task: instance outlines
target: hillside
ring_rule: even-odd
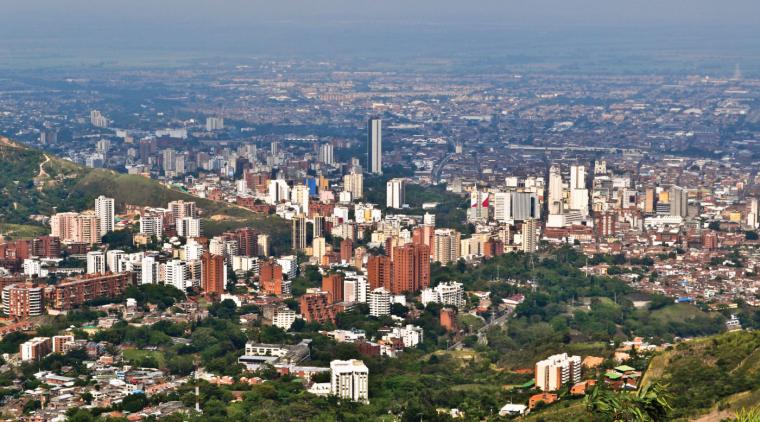
[[[706,420],[720,420],[729,416],[741,408],[757,405],[760,400],[760,331],[736,331],[681,343],[652,360],[645,381],[661,380],[668,385],[668,389],[674,396],[672,403],[674,409],[673,416],[680,420],[692,420],[698,416],[707,414]]]
[[[235,205],[196,197],[165,186],[158,182],[141,176],[121,174],[112,171],[99,169],[88,169],[3,138],[0,138],[0,216],[0,221],[6,227],[0,227],[5,234],[17,237],[36,232],[39,225],[31,216],[36,214],[49,215],[57,211],[80,210],[91,208],[95,197],[104,195],[115,198],[118,208],[126,204],[146,206],[164,206],[172,200],[191,200],[196,202],[201,210],[207,234],[214,235],[228,229],[249,226],[271,235],[273,245],[279,245],[281,249],[288,244],[289,234],[287,223],[276,216],[265,217]]]

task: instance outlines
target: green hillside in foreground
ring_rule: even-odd
[[[201,210],[207,234],[214,235],[228,229],[249,226],[272,236],[272,245],[278,245],[284,252],[289,241],[288,224],[277,216],[263,216],[232,204],[194,197],[186,193],[167,187],[156,181],[140,176],[123,174],[101,169],[88,169],[0,137],[0,220],[5,226],[0,228],[5,234],[20,237],[37,232],[39,224],[30,217],[35,214],[50,215],[57,211],[77,211],[92,208],[94,199],[100,195],[116,198],[117,209],[127,204],[145,206],[166,206],[168,202],[175,200],[195,201]]]
[[[670,402],[673,408],[667,420],[678,421],[700,420],[704,422],[713,421],[732,420],[738,410],[760,406],[760,331],[734,331],[713,336],[700,338],[680,343],[653,356],[641,385],[657,382],[664,383],[671,397]],[[563,422],[593,420],[580,400],[562,400],[544,410],[532,413],[526,421]]]

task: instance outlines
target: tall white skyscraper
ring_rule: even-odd
[[[367,170],[372,174],[382,174],[382,120],[379,118],[370,118],[368,122],[368,161]]]
[[[158,282],[159,270],[159,265],[153,256],[147,256],[142,259],[141,264],[141,284],[155,284]]]
[[[405,201],[405,180],[403,179],[396,178],[388,181],[387,184],[387,193],[386,206],[389,208],[394,208],[398,209],[402,207]]]
[[[570,189],[582,189],[586,188],[586,171],[585,166],[579,165],[571,166],[570,183]]]
[[[561,171],[560,167],[557,165],[552,165],[549,172],[548,199],[548,203],[549,213],[553,215],[561,214],[563,210],[562,204],[563,198],[563,191]]]
[[[89,274],[106,273],[106,261],[104,253],[101,251],[92,251],[87,253],[86,257],[87,265],[87,273]]]
[[[576,210],[580,211],[581,215],[585,217],[589,215],[589,193],[586,187],[586,170],[585,166],[579,165],[571,166],[570,189],[570,208]]]
[[[114,230],[115,219],[114,215],[114,199],[106,197],[102,195],[95,199],[95,212],[98,223],[99,233],[101,237],[107,233]]]
[[[326,143],[319,146],[319,161],[325,164],[330,165],[334,165],[334,149],[333,145],[329,143]]]
[[[688,216],[688,193],[686,189],[675,185],[672,185],[670,192],[670,215],[683,217],[684,218]]]
[[[206,122],[206,130],[210,132],[211,131],[224,129],[224,119],[221,117],[207,117]]]

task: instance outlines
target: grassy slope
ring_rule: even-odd
[[[168,202],[175,200],[195,201],[204,216],[206,235],[216,235],[225,230],[248,226],[271,235],[274,249],[285,253],[289,242],[289,225],[277,216],[263,216],[232,204],[198,198],[178,190],[169,188],[156,181],[140,176],[123,174],[101,169],[87,169],[67,161],[47,156],[40,151],[0,138],[0,163],[3,170],[0,175],[0,218],[14,224],[24,224],[23,231],[19,230],[22,226],[7,226],[14,229],[16,237],[36,233],[33,222],[29,221],[29,215],[35,213],[50,215],[55,211],[91,209],[95,197],[105,195],[116,199],[118,207],[127,204],[145,206],[165,207]],[[40,173],[40,163],[45,163],[42,167],[45,173]]]

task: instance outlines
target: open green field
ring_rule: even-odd
[[[161,368],[165,367],[165,357],[163,353],[159,351],[154,351],[139,349],[125,349],[123,352],[124,359],[135,365],[139,366],[144,364],[148,359],[153,359],[158,365]]]

